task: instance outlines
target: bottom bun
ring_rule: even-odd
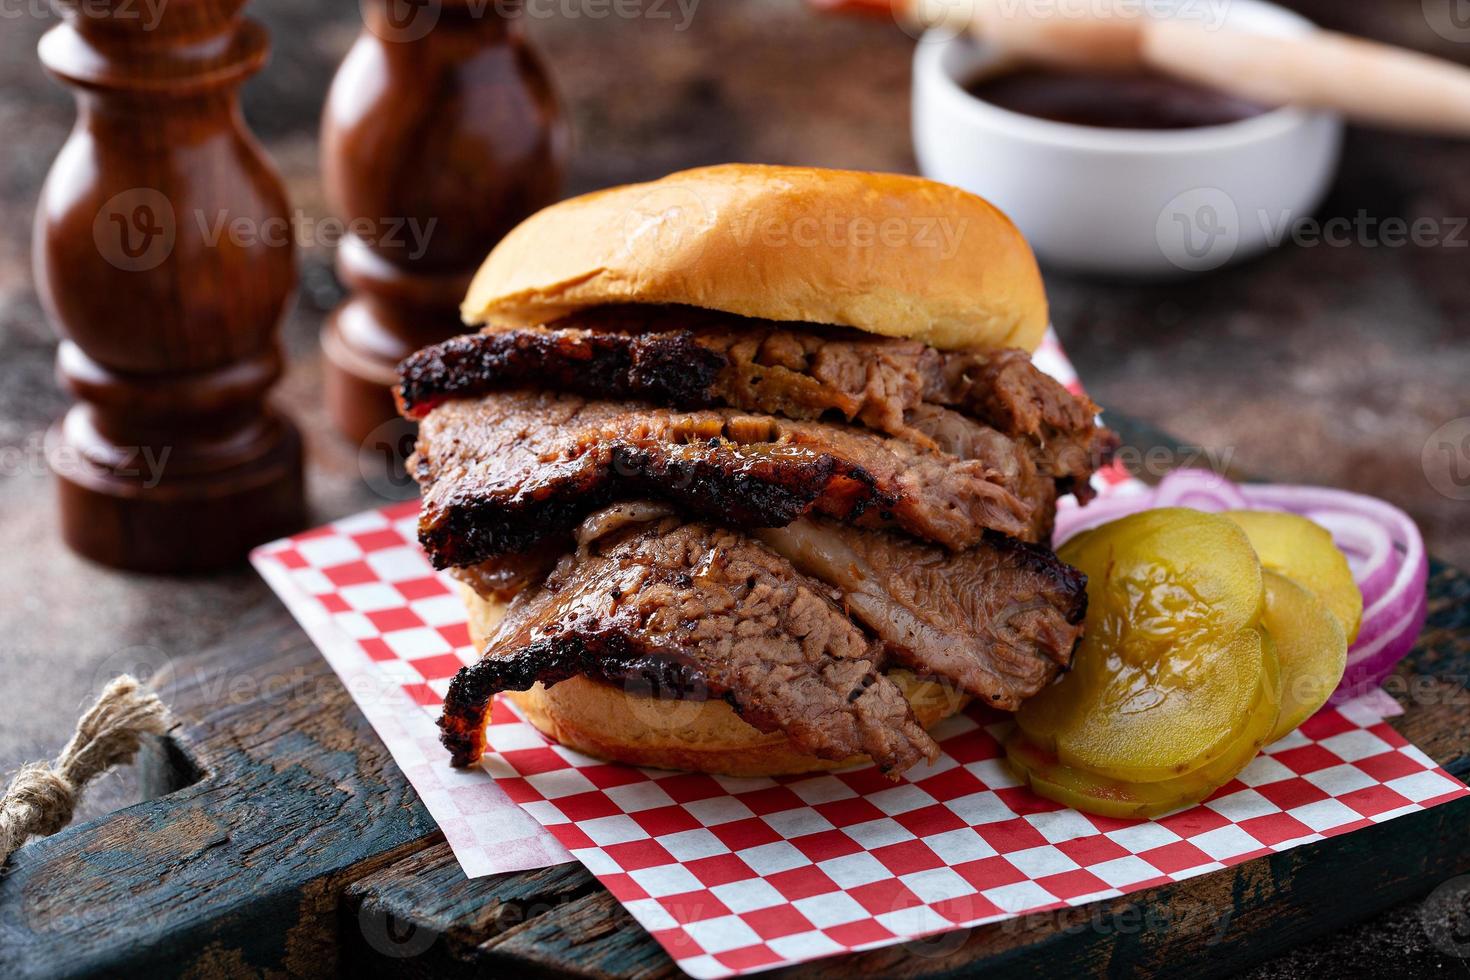
[[[527,691],[508,694],[527,719],[540,731],[564,745],[596,757],[634,765],[745,777],[800,774],[871,762],[866,755],[838,761],[820,759],[796,749],[782,732],[762,733],[742,720],[725,700],[689,701],[652,698],[577,676],[548,689],[539,683]],[[902,670],[887,673],[909,699],[918,723],[928,728],[961,710],[970,699]],[[482,650],[504,615],[507,604],[481,596],[461,582],[459,588],[469,613],[469,632],[476,648]]]

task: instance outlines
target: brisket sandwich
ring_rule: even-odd
[[[459,580],[482,657],[453,680],[439,725],[457,766],[478,760],[492,696],[508,691],[531,722],[567,747],[633,764],[741,775],[795,773],[869,759],[894,776],[938,750],[927,730],[974,698],[1011,711],[1068,667],[1085,615],[1084,576],[1059,561],[1047,546],[1058,494],[1090,495],[1089,478],[1117,441],[1095,422],[1096,407],[1037,370],[1029,360],[1047,325],[1046,302],[1033,256],[1012,223],[980,198],[917,177],[729,164],[567,200],[533,215],[498,244],[471,284],[462,314],[482,331],[421,350],[400,366],[399,409],[421,426],[410,470],[422,488],[420,538],[433,563]]]

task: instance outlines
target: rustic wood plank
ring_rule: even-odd
[[[414,976],[553,975],[667,977],[678,973],[671,960],[579,864],[468,881],[414,794],[339,682],[283,608],[269,602],[242,621],[229,644],[178,663],[155,682],[182,724],[149,755],[148,780],[162,796],[22,848],[0,879],[0,975],[23,977],[142,972],[152,975],[364,972]],[[1179,969],[1220,976],[1420,894],[1444,878],[1470,871],[1470,807],[1461,802],[1150,892],[790,969],[809,976],[868,975],[931,976],[985,969],[1021,976]],[[1454,774],[1470,774],[1470,576],[1436,562],[1432,567],[1430,620],[1418,645],[1388,687],[1407,707],[1395,726]],[[1156,466],[1188,459],[1167,454],[1172,443],[1147,428],[1124,426],[1131,445],[1153,451]]]
[[[530,970],[556,976],[628,977],[640,980],[683,976],[668,955],[643,930],[610,894],[603,890],[557,907],[552,914],[538,917],[485,943],[478,950],[486,973],[503,975],[513,969]]]
[[[370,972],[381,970],[421,977],[456,975],[471,971],[478,958],[477,947],[516,930],[554,910],[591,895],[608,895],[594,877],[576,862],[528,872],[467,880],[448,845],[440,842],[365,876],[350,886],[344,908],[344,922],[357,924],[357,939],[343,943],[345,965]],[[641,943],[651,944],[639,929]]]
[[[47,977],[140,971],[149,975],[281,972],[312,974],[332,969],[338,947],[336,901],[346,883],[425,844],[436,832],[433,822],[326,664],[282,608],[270,603],[239,624],[235,637],[208,656],[180,661],[156,686],[182,722],[172,736],[175,745],[153,769],[153,779],[171,783],[184,762],[204,777],[184,788],[26,846],[17,852],[0,883],[0,976]]]
[[[1394,727],[1453,775],[1465,782],[1470,775],[1470,608],[1470,573],[1431,560],[1429,591],[1429,616],[1414,650],[1384,686],[1405,708],[1404,717],[1393,720]]]

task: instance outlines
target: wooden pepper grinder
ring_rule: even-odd
[[[176,0],[150,5],[127,0],[57,1],[64,22],[43,36],[38,51],[46,69],[77,92],[79,122],[53,164],[38,206],[33,245],[39,297],[62,338],[56,367],[60,383],[79,401],[47,435],[47,459],[59,482],[61,532],[73,550],[108,565],[147,571],[198,571],[240,562],[251,545],[298,528],[304,517],[301,440],[292,423],[266,406],[265,396],[283,369],[276,328],[294,285],[292,237],[283,185],[241,122],[236,88],[267,60],[266,31],[239,15],[245,0]]]
[[[353,294],[330,318],[323,331],[328,408],[341,433],[361,445],[376,428],[397,417],[389,393],[399,361],[414,350],[465,331],[457,310],[472,275],[489,250],[514,224],[558,197],[566,140],[560,112],[541,62],[523,38],[517,10],[512,4],[438,0],[409,5],[397,0],[363,0],[364,28],[336,74],[324,111],[322,141],[324,178],[329,201],[347,226],[337,257],[338,273]]]

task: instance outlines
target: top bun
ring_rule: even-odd
[[[879,335],[917,339],[940,349],[1037,348],[1048,324],[1047,305],[1037,264],[1022,235],[1006,217],[982,198],[943,184],[912,176],[780,166],[729,164],[679,172],[649,183],[621,186],[562,201],[525,219],[496,246],[474,278],[461,309],[466,323],[517,326],[542,324],[588,306],[625,303],[684,304],[758,318],[848,326]]]

